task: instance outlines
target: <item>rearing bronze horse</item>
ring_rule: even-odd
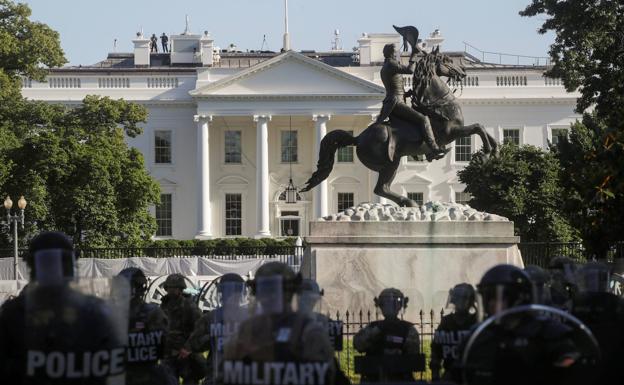
[[[402,157],[424,155],[429,152],[429,147],[423,143],[422,130],[417,130],[406,122],[391,116],[389,123],[372,123],[356,138],[344,130],[333,130],[322,139],[319,154],[319,159],[316,170],[301,191],[308,191],[327,178],[333,169],[335,153],[339,148],[347,146],[356,146],[356,153],[361,162],[368,168],[379,173],[378,181],[374,189],[375,194],[393,201],[400,206],[413,207],[419,206],[416,202],[391,191],[390,187],[395,176]],[[478,134],[483,143],[483,153],[496,155],[498,149],[497,141],[478,123],[465,126],[461,108],[450,87],[440,77],[446,77],[455,81],[461,81],[466,75],[464,67],[454,63],[450,57],[439,53],[439,48],[430,53],[425,53],[418,63],[413,76],[413,88],[408,94],[412,99],[412,107],[429,117],[438,144],[442,147],[460,138]]]

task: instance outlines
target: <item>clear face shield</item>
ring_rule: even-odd
[[[495,315],[513,306],[517,298],[517,294],[510,289],[508,285],[504,285],[495,285],[479,286],[477,297],[478,320],[480,322],[487,318]]]
[[[402,295],[398,294],[384,294],[377,297],[376,303],[382,314],[385,319],[393,319],[400,318],[402,313],[405,309],[407,305],[408,299]]]
[[[333,362],[333,353],[327,331],[321,324],[307,315],[316,308],[314,298],[305,296],[299,298],[295,293],[299,290],[298,278],[284,280],[283,275],[277,274],[270,276],[257,276],[252,284],[253,296],[248,319],[241,323],[236,334],[225,343],[223,353],[222,378],[219,382],[226,385],[262,384],[307,384],[316,385],[326,384],[326,376]],[[298,310],[300,303],[307,309],[305,313]]]
[[[323,314],[324,307],[323,304],[323,297],[321,293],[309,291],[301,291],[296,294],[297,311],[306,314],[310,315],[317,314]]]
[[[273,275],[275,276],[260,277],[256,277],[255,282],[255,298],[256,312],[259,314],[280,314],[288,311],[292,309],[292,294],[286,293],[284,291],[284,278],[280,275]]]
[[[462,314],[474,312],[476,308],[475,290],[471,287],[462,285],[458,285],[449,291],[449,294],[446,305],[446,308],[451,308],[456,313]]]
[[[508,383],[510,378],[516,378],[516,383],[543,383],[545,378],[563,375],[567,369],[574,370],[574,379],[580,379],[579,383],[591,383],[596,370],[595,365],[601,358],[601,352],[598,344],[591,331],[576,318],[565,311],[544,305],[533,304],[517,306],[502,310],[480,323],[467,340],[458,367],[462,370],[463,384],[480,385],[484,383]],[[528,360],[517,360],[519,356],[532,358]],[[508,370],[501,370],[502,367],[514,369],[513,373]],[[546,373],[544,368],[551,368],[552,373]]]
[[[125,382],[126,345],[128,340],[128,318],[130,295],[130,285],[127,279],[119,277],[112,279],[93,279],[64,277],[61,272],[63,254],[54,250],[42,250],[35,255],[35,279],[25,290],[25,312],[24,338],[26,345],[26,383],[69,384],[100,383],[121,384]]]
[[[43,249],[35,252],[33,256],[34,268],[35,269],[34,276],[35,281],[41,286],[51,286],[63,284],[68,280],[71,280],[74,275],[75,257],[73,252],[62,249]]]
[[[211,362],[212,372],[212,378],[214,383],[221,383],[223,376],[223,363],[225,347],[233,341],[237,337],[240,325],[250,317],[250,310],[248,306],[247,288],[244,282],[219,282],[217,288],[218,306],[198,322],[209,322],[206,326],[207,335],[204,337],[208,339],[210,348],[210,354],[208,358]]]
[[[545,305],[549,305],[552,303],[552,299],[550,282],[533,282],[533,296],[535,300],[535,303]]]
[[[550,272],[551,279],[550,280],[550,293],[552,304],[556,306],[566,306],[567,302],[569,302],[573,296],[576,289],[576,274],[574,266],[570,264],[566,264],[560,269],[552,269]]]
[[[580,292],[595,293],[605,293],[610,291],[611,273],[610,269],[606,266],[586,265],[578,270],[576,273],[576,284]]]

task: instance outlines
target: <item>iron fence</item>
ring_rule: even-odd
[[[217,246],[199,247],[130,247],[102,248],[77,248],[77,254],[79,258],[91,258],[112,259],[136,257],[150,257],[159,258],[176,257],[180,258],[187,257],[203,257],[221,260],[234,260],[264,258],[275,258],[291,256],[303,256],[304,246],[276,246],[272,245],[262,246],[241,246],[215,245]],[[13,257],[14,249],[4,248],[0,250],[0,257]],[[27,248],[19,249],[20,256],[27,252]]]
[[[234,246],[217,244],[210,246],[169,247],[124,247],[102,248],[81,248],[77,249],[79,257],[88,258],[94,258],[111,259],[137,257],[153,257],[157,258],[174,257],[180,258],[189,257],[204,257],[219,260],[238,260],[262,258],[267,259],[276,259],[292,265],[300,265],[304,250],[304,246],[284,246],[280,245],[252,246]],[[525,265],[535,265],[543,267],[547,267],[551,259],[557,256],[567,256],[582,264],[591,258],[581,242],[526,242],[518,244]],[[624,242],[617,242],[609,249],[608,260],[612,261],[617,258],[624,258]],[[13,257],[14,250],[10,248],[0,248],[0,257]],[[19,255],[21,256],[28,250],[20,248]]]
[[[341,367],[344,372],[354,383],[359,382],[359,375],[356,374],[354,365],[355,357],[362,355],[353,348],[353,338],[359,331],[367,326],[372,322],[384,319],[379,311],[376,307],[374,311],[368,310],[337,312],[334,314],[327,314],[328,317],[337,321],[342,321],[343,346],[343,350],[336,353],[336,358]],[[431,344],[435,332],[445,314],[443,309],[437,312],[432,309],[428,312],[421,309],[415,319],[404,319],[402,313],[400,318],[412,323],[418,332],[420,337],[420,352],[426,356],[426,362],[429,363],[431,348]],[[431,374],[428,368],[426,372],[418,373],[417,377],[422,380],[431,378]]]
[[[584,263],[593,258],[581,242],[525,242],[518,245],[525,265],[536,265],[542,267],[547,267],[551,259],[558,256],[564,256],[572,259],[579,263]],[[624,258],[624,242],[620,241],[613,244],[609,249],[607,255],[607,261],[612,262],[616,259],[620,258]]]

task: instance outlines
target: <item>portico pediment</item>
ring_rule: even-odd
[[[429,179],[417,174],[415,175],[414,175],[409,179],[403,182],[402,184],[407,185],[429,185],[433,182]]]
[[[200,98],[307,98],[330,97],[363,98],[384,98],[384,89],[376,84],[347,73],[316,60],[292,51],[289,51],[240,72],[230,77],[222,79],[189,92],[193,97]]]

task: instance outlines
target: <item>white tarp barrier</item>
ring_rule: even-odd
[[[264,258],[229,260],[212,259],[203,257],[191,257],[187,258],[171,257],[167,258],[134,257],[130,258],[113,259],[83,258],[78,259],[78,276],[92,278],[107,278],[115,276],[123,269],[129,267],[138,267],[150,278],[177,273],[183,274],[199,285],[212,280],[226,273],[236,273],[243,276],[253,273],[263,264],[272,261],[282,260],[283,258],[270,259]],[[17,286],[14,280],[13,263],[13,258],[0,258],[0,303],[4,302],[10,295],[16,295],[27,282],[26,279],[21,279]],[[29,278],[29,271],[24,261],[20,259],[18,271],[21,278]]]

